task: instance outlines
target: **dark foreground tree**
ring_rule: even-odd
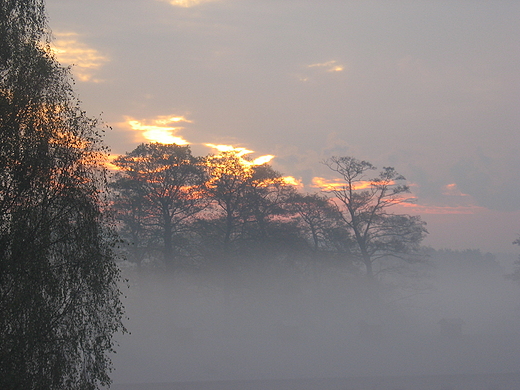
[[[368,276],[374,276],[373,264],[377,261],[387,258],[396,258],[408,261],[416,260],[420,254],[420,243],[427,233],[424,222],[417,216],[398,214],[392,214],[390,208],[404,201],[403,196],[409,192],[409,187],[403,183],[405,178],[396,172],[394,168],[386,167],[375,177],[367,177],[368,173],[376,169],[373,165],[368,162],[358,160],[352,157],[333,157],[324,162],[326,166],[341,176],[344,184],[337,186],[332,186],[326,191],[334,195],[341,212],[342,218],[350,230],[353,237],[352,255],[364,265]]]
[[[80,110],[71,88],[69,72],[60,67],[50,52],[43,0],[7,0],[0,3],[0,389],[93,389],[109,383],[110,360],[107,354],[113,349],[113,334],[122,328],[122,308],[117,283],[119,276],[110,243],[110,234],[101,212],[101,191],[104,185],[103,170],[100,166],[100,142],[95,123]]]

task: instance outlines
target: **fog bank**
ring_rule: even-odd
[[[123,272],[129,280],[126,303],[130,334],[121,336],[118,351],[114,357],[115,371],[113,377],[115,383],[284,379],[299,378],[326,378],[358,376],[440,375],[518,372],[520,365],[520,313],[518,301],[520,287],[504,279],[503,267],[491,258],[474,262],[471,255],[459,256],[441,252],[427,264],[373,281],[340,267],[295,271],[280,267],[267,270],[249,269],[223,274],[216,272],[190,272],[171,274],[149,270],[141,271],[127,269]]]

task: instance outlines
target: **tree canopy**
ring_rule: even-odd
[[[191,218],[206,206],[201,194],[204,181],[204,172],[201,166],[201,159],[192,156],[189,146],[156,144],[142,144],[130,153],[119,157],[113,162],[119,169],[111,186],[115,192],[113,205],[118,219],[122,222],[121,234],[134,245],[133,258],[138,264],[146,257],[161,252],[165,264],[173,265],[175,257],[179,257]]]

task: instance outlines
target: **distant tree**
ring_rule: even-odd
[[[142,144],[132,151],[115,159],[113,164],[119,168],[111,185],[115,192],[113,203],[117,218],[120,222],[120,232],[132,245],[134,257],[139,263],[146,254],[158,248],[165,263],[173,267],[175,259],[181,257],[187,246],[187,232],[191,218],[205,207],[201,189],[205,179],[199,158],[192,156],[189,146],[181,146],[174,144]]]
[[[308,245],[312,252],[316,253],[320,251],[325,251],[329,252],[334,250],[334,242],[337,238],[334,231],[341,228],[341,215],[336,205],[328,197],[318,194],[306,194],[296,193],[291,198],[289,202],[289,208],[294,213],[301,231],[307,239]]]
[[[351,237],[342,219],[338,208],[328,197],[318,193],[310,194],[295,192],[288,201],[287,208],[291,213],[291,219],[295,224],[299,239],[292,248],[291,255],[297,256],[298,270],[308,277],[310,276],[315,283],[315,288],[320,288],[325,269],[332,269],[337,270],[353,264],[344,260],[352,258],[349,254],[352,243]]]
[[[453,250],[447,249],[435,250],[430,248],[428,251],[428,255],[440,268],[449,269],[450,274],[454,275],[461,274],[466,274],[469,272],[486,272],[499,271],[501,267],[492,253],[482,253],[479,249]]]
[[[329,187],[326,191],[333,196],[341,212],[341,217],[351,232],[355,244],[352,249],[352,255],[364,265],[366,273],[370,277],[374,275],[373,265],[376,261],[388,258],[396,258],[408,261],[412,261],[418,258],[421,242],[427,233],[424,222],[417,216],[390,213],[391,207],[403,202],[403,195],[409,192],[409,187],[401,183],[406,179],[396,172],[394,168],[386,167],[375,177],[368,177],[367,173],[377,169],[368,162],[358,160],[352,157],[332,157],[323,163],[343,179],[343,185]]]
[[[516,282],[520,284],[520,257],[519,259],[515,261],[515,268],[513,272],[505,276],[507,277],[507,278]],[[518,245],[520,245],[520,237],[513,242],[513,244]]]
[[[51,54],[43,1],[33,0],[11,0],[0,3],[0,389],[94,389],[110,383],[111,362],[107,354],[113,350],[113,334],[122,328],[122,307],[117,283],[119,276],[111,246],[111,232],[102,214],[104,183],[104,171],[100,164],[102,154],[96,121],[90,120],[79,107],[72,90],[69,72],[61,67]]]

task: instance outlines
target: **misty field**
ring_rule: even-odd
[[[130,335],[120,336],[120,348],[115,356],[114,389],[380,389],[499,390],[520,388],[520,347],[518,287],[503,278],[503,269],[497,264],[467,265],[455,262],[445,264],[439,259],[435,265],[414,266],[423,273],[387,275],[378,282],[368,283],[363,275],[356,275],[340,267],[323,268],[318,272],[273,267],[269,270],[245,269],[232,275],[215,272],[200,272],[171,274],[147,271],[126,270],[130,285],[126,302]],[[442,326],[443,322],[455,322],[455,330]]]
[[[485,375],[462,375],[440,376],[411,376],[389,377],[365,377],[280,380],[234,381],[223,381],[163,383],[124,385],[114,385],[113,390],[517,390],[520,385],[520,374],[489,374]]]

